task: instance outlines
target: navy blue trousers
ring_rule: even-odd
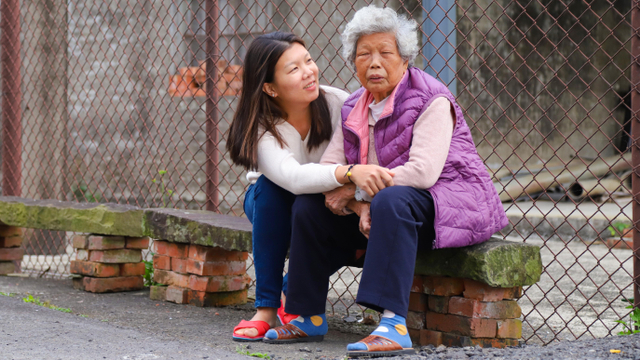
[[[297,196],[292,209],[292,232],[286,312],[306,316],[324,314],[330,276],[339,268],[352,262],[357,249],[367,249],[356,303],[378,311],[389,310],[403,317],[407,317],[410,291],[413,279],[417,248],[431,249],[435,234],[433,223],[435,213],[432,195],[427,191],[404,186],[393,186],[382,190],[373,199],[371,206],[372,223],[369,240],[359,232],[359,219],[358,215],[339,216],[332,213],[325,207],[323,194]]]
[[[276,308],[280,307],[281,291],[287,294],[287,276],[283,277],[283,270],[291,236],[291,211],[296,195],[278,186],[264,176],[260,176],[256,183],[250,186],[245,194],[244,210],[253,227],[252,234],[254,265],[256,277],[256,296],[255,307],[271,307]]]

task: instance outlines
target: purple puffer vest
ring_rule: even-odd
[[[479,156],[461,109],[446,86],[421,70],[411,67],[397,86],[391,98],[393,106],[386,110],[374,127],[375,149],[380,165],[391,169],[408,162],[412,138],[413,127],[417,119],[433,100],[439,97],[445,97],[455,106],[456,122],[448,155],[442,172],[436,183],[429,190],[435,202],[435,218],[434,225],[436,234],[433,249],[467,246],[484,242],[507,225],[508,221],[500,199],[482,160]],[[364,123],[357,129],[350,127],[349,115],[365,90],[362,88],[355,92],[345,101],[342,111],[345,156],[350,164],[362,163],[362,152],[367,150],[360,145],[368,142],[368,129],[365,138]]]

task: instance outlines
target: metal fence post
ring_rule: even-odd
[[[2,171],[3,175],[2,194],[6,196],[21,196],[21,190],[21,101],[22,97],[21,88],[21,51],[20,34],[21,30],[20,21],[20,0],[1,0],[0,5],[0,45],[2,53],[1,57],[2,93],[2,136],[3,144]]]
[[[205,4],[206,18],[206,51],[207,55],[206,62],[206,157],[206,210],[218,212],[218,152],[217,148],[218,142],[218,94],[217,85],[218,37],[218,25],[219,9],[217,0],[207,0]]]
[[[632,47],[631,84],[632,130],[632,158],[633,168],[632,189],[634,201],[633,202],[633,222],[634,226],[633,247],[634,288],[633,292],[634,296],[634,304],[636,307],[640,306],[640,62],[640,0],[634,0],[633,3],[631,17],[632,32],[631,47]]]

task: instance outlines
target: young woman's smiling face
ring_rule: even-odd
[[[319,95],[319,91],[318,76],[319,70],[306,48],[298,43],[294,43],[290,48],[285,51],[279,59],[275,67],[274,78],[273,83],[265,83],[263,89],[268,95],[273,96],[278,103],[297,104],[301,105],[308,104],[317,99]]]

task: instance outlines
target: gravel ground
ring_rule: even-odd
[[[13,296],[0,296],[0,318],[4,319],[0,331],[0,359],[204,359],[246,358],[246,353],[265,354],[276,360],[285,359],[307,360],[314,359],[344,359],[346,344],[359,340],[376,327],[345,321],[340,314],[328,317],[330,330],[323,343],[276,345],[261,343],[237,343],[230,340],[231,329],[242,319],[250,317],[253,312],[251,305],[222,308],[200,308],[153,301],[148,298],[148,290],[136,292],[109,294],[92,294],[72,289],[70,280],[0,277],[0,292]],[[531,345],[499,349],[429,347],[417,348],[416,355],[388,359],[607,359],[611,358],[640,359],[640,334],[630,336],[614,336],[597,339],[557,342],[547,346]],[[71,313],[65,313],[25,303],[20,299],[28,294],[59,307],[70,309]],[[621,350],[612,354],[610,350]]]
[[[403,359],[518,359],[570,359],[574,360],[587,359],[640,359],[640,333],[632,336],[613,336],[605,338],[584,340],[558,342],[547,346],[529,345],[514,347],[509,347],[505,349],[483,349],[479,347],[455,348],[447,348],[443,346],[436,348],[432,346],[423,347],[416,356],[403,357]],[[620,350],[619,354],[616,350]]]

